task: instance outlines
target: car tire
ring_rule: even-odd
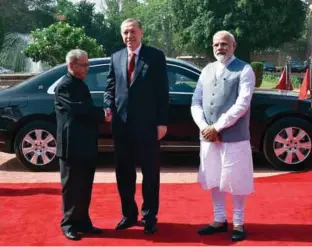
[[[276,121],[269,127],[265,135],[264,139],[263,148],[266,159],[271,163],[273,167],[279,170],[300,170],[304,169],[307,165],[311,164],[312,160],[311,139],[312,141],[312,124],[308,121],[298,117],[288,117]]]
[[[32,171],[42,171],[55,170],[59,167],[56,155],[56,125],[45,121],[35,121],[27,124],[18,132],[14,141],[14,150],[16,154],[17,158],[23,166]]]

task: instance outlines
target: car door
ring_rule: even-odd
[[[182,65],[172,64],[167,64],[167,69],[169,84],[169,102],[170,100],[168,131],[166,136],[161,144],[163,149],[178,150],[189,150],[193,149],[197,150],[199,146],[199,131],[192,118],[190,109],[192,97],[194,91],[198,80],[199,75],[190,69]]]
[[[96,106],[104,108],[103,102],[104,98],[104,91],[106,86],[107,80],[106,82],[109,69],[109,64],[102,64],[98,65],[90,66],[88,74],[85,80],[85,82],[89,88],[93,101]],[[102,151],[107,151],[112,149],[112,137],[110,129],[110,123],[107,123],[103,118],[103,122],[99,126],[99,139],[98,143],[99,151],[104,152]]]

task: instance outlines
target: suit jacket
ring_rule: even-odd
[[[112,109],[113,116],[112,121],[112,132],[114,136],[123,135],[125,128],[125,122],[135,132],[139,135],[144,135],[152,132],[157,133],[157,125],[167,125],[168,119],[169,97],[169,91],[165,56],[160,50],[148,46],[142,45],[135,67],[134,75],[130,87],[127,78],[127,68],[128,58],[127,47],[111,55],[111,61],[109,73],[107,79],[107,86],[104,95],[104,106]]]
[[[88,87],[84,82],[68,73],[67,75],[63,77],[61,81],[55,89],[55,106],[57,122],[57,156],[66,159],[92,159],[96,157],[98,152],[97,142],[98,140],[98,124],[104,121],[105,117],[103,109],[98,107],[94,106]]]

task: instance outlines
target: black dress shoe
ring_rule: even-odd
[[[67,239],[74,240],[81,240],[81,238],[78,234],[78,233],[72,230],[71,230],[64,232],[64,234]]]
[[[244,229],[242,230],[244,231],[233,230],[232,233],[232,241],[241,241],[245,239],[246,235],[246,233]]]
[[[125,217],[117,224],[117,225],[115,229],[126,229],[131,227],[137,225],[137,219],[132,219]]]
[[[228,226],[227,222],[225,222],[221,225],[223,226],[218,227],[214,227],[210,225],[209,225],[198,230],[198,234],[201,235],[210,235],[216,233],[223,232],[227,232],[228,228]]]
[[[90,228],[87,230],[82,232],[84,233],[95,234],[103,234],[104,232],[102,229],[94,227]]]
[[[157,228],[156,223],[150,224],[147,222],[145,222],[144,225],[144,233],[147,234],[152,234],[156,232],[157,232],[158,229]]]

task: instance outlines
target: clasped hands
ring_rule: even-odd
[[[219,140],[218,133],[214,127],[213,125],[209,125],[208,127],[204,128],[201,132],[201,133],[205,140],[212,142],[220,141]]]

